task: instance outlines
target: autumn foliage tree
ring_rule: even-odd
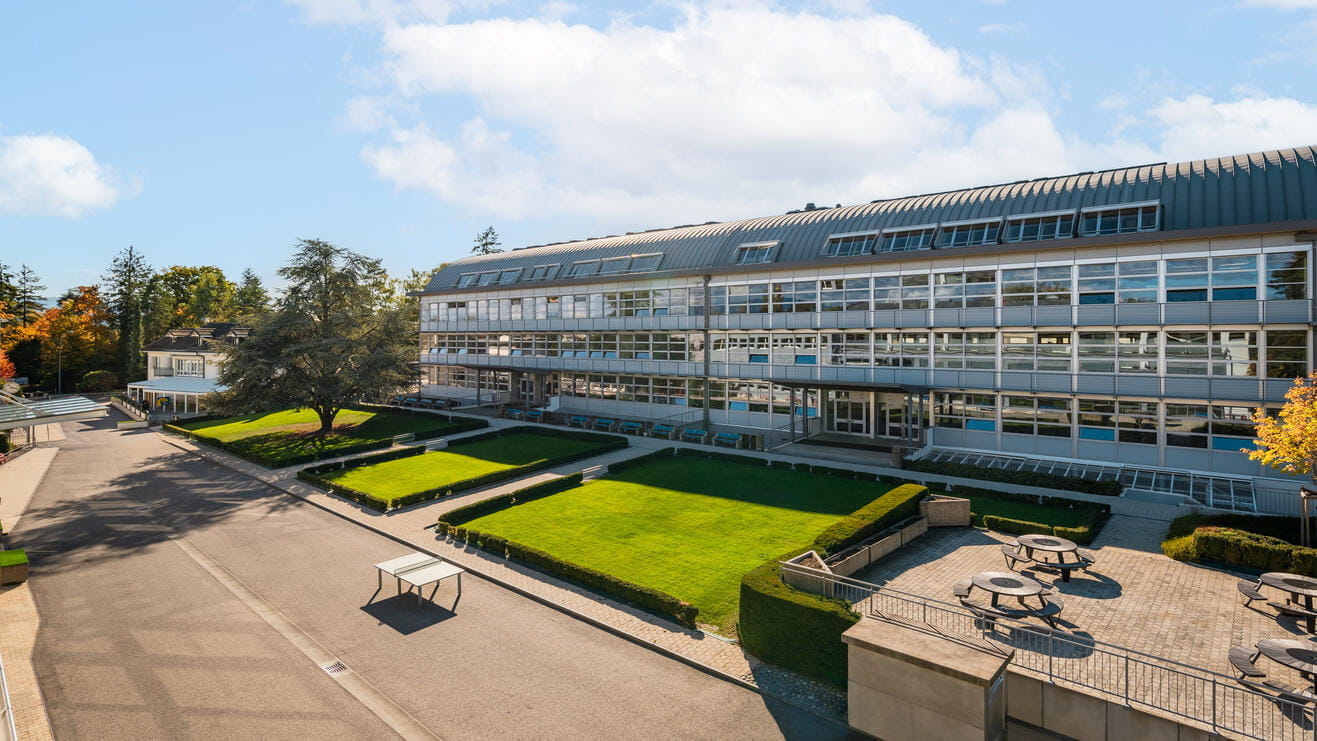
[[[8,360],[7,356],[3,350],[0,350],[0,381],[14,378],[17,374],[16,368],[12,362]]]
[[[60,382],[64,379],[80,379],[89,371],[110,367],[115,360],[116,334],[112,326],[112,316],[96,286],[81,286],[71,292],[57,306],[42,313],[27,325],[13,329],[6,335],[6,343],[17,345],[28,343],[38,346],[41,378],[47,387],[57,389],[73,385]]]
[[[1253,418],[1256,428],[1256,449],[1244,449],[1250,458],[1286,473],[1303,475],[1317,481],[1317,371],[1306,377],[1298,378],[1286,393],[1286,401],[1275,418],[1267,415],[1263,409],[1256,409]]]

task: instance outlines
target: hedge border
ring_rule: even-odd
[[[908,518],[919,514],[919,504],[928,494],[927,487],[920,484],[906,483],[888,490],[867,504],[830,525],[816,538],[811,547],[824,556],[833,555],[866,538]]]
[[[163,429],[186,437],[194,441],[214,447],[259,465],[273,469],[283,468],[333,457],[348,456],[393,447],[392,438],[364,442],[360,444],[325,451],[278,458],[253,454],[227,443],[203,436],[192,430],[171,423],[163,425]],[[437,414],[425,415],[445,426],[414,434],[413,440],[426,440],[449,436],[488,427],[489,421]],[[389,414],[397,413],[390,407],[355,404],[345,405],[343,409]],[[231,418],[212,415],[189,419],[185,422],[207,421]],[[416,415],[401,414],[398,416],[420,416]]]
[[[988,468],[959,463],[918,461],[906,461],[903,466],[905,470],[1027,486],[1052,489],[1063,489],[1103,496],[1120,496],[1123,491],[1123,485],[1117,481],[1097,481],[1075,477],[1062,477],[1030,471],[1007,471],[1002,469]]]
[[[1257,573],[1279,571],[1317,577],[1317,548],[1304,547],[1272,534],[1288,530],[1281,523],[1289,524],[1296,530],[1298,518],[1274,518],[1278,522],[1270,523],[1245,515],[1185,515],[1173,521],[1161,546],[1165,555],[1176,560],[1220,566]],[[1235,525],[1256,526],[1271,533],[1262,533],[1231,526]]]
[[[521,477],[538,470],[597,456],[630,445],[626,437],[594,433],[575,433],[531,426],[514,426],[467,437],[452,442],[444,450],[460,449],[464,445],[508,436],[510,434],[542,434],[547,431],[553,436],[600,441],[600,446],[573,454],[537,460],[521,466],[500,470],[387,500],[365,491],[337,483],[318,474],[347,467],[353,467],[392,459],[374,460],[354,465],[347,465],[362,458],[352,459],[325,471],[322,465],[298,471],[298,479],[334,494],[382,512],[386,512],[501,481]],[[418,455],[427,452],[424,448],[414,448]],[[394,458],[408,457],[399,455]]]

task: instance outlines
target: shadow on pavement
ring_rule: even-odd
[[[360,609],[377,620],[381,625],[385,625],[404,635],[410,635],[455,617],[456,613],[441,602],[437,604],[423,598],[421,607],[417,605],[415,592],[398,595],[390,595],[383,599],[371,601],[364,605]]]

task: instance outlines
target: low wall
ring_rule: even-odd
[[[1192,727],[1121,704],[1044,681],[1031,675],[1010,667],[1006,679],[1006,713],[1009,719],[1062,736],[1080,740],[1135,739],[1142,741],[1208,741],[1219,737],[1204,730]]]

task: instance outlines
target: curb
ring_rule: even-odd
[[[814,709],[798,703],[795,699],[766,691],[757,684],[715,668],[622,629],[604,622],[512,584],[479,568],[474,568],[464,563],[461,566],[469,572],[484,580],[637,645],[696,669],[711,676],[737,685],[762,696],[786,703],[839,728],[849,730],[848,726],[829,716],[820,714]],[[211,462],[262,484],[269,486],[310,505],[407,547],[419,550],[437,558],[444,558],[430,549],[406,540],[369,523],[361,521],[272,482],[267,482],[236,467],[221,459],[209,457],[198,449],[188,449],[168,435],[157,432],[165,442],[204,461]]]

